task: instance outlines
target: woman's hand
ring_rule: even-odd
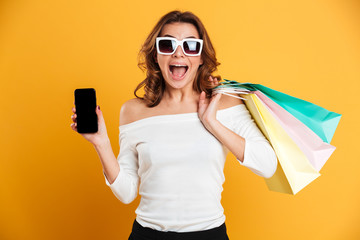
[[[78,133],[81,135],[87,140],[95,146],[100,146],[104,144],[108,143],[109,140],[105,123],[102,113],[99,106],[96,107],[96,112],[98,119],[98,132],[94,133]],[[77,132],[77,121],[76,108],[74,107],[73,106],[72,110],[74,114],[71,117],[71,118],[73,122],[70,127],[75,131]]]
[[[205,92],[203,91],[200,95],[198,111],[198,115],[201,121],[206,128],[211,132],[212,132],[212,125],[217,122],[216,115],[216,114],[221,96],[221,94],[217,94],[211,97],[211,99],[207,99],[206,96]],[[219,84],[216,78],[212,78],[210,75],[209,79],[212,83],[212,85],[216,86]]]

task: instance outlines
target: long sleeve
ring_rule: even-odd
[[[123,203],[128,204],[132,202],[136,197],[138,193],[139,178],[138,173],[138,162],[137,153],[134,144],[132,144],[127,134],[120,131],[119,144],[120,142],[120,150],[119,154],[117,158],[120,166],[120,171],[114,182],[111,185],[108,181],[105,175],[105,180],[106,184],[110,187],[115,196]]]
[[[244,105],[241,111],[237,111],[232,114],[232,130],[239,135],[245,138],[245,145],[244,158],[243,162],[238,160],[240,164],[248,168],[256,174],[265,178],[269,178],[273,176],[277,168],[277,158],[275,153],[272,147],[268,141],[261,132],[252,118],[248,110]]]

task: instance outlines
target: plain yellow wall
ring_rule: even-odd
[[[218,72],[225,78],[246,82],[259,83],[312,102],[343,115],[332,142],[337,148],[321,171],[321,176],[295,196],[268,191],[264,180],[242,166],[230,155],[225,166],[226,179],[222,200],[225,210],[228,233],[231,239],[360,239],[360,159],[358,143],[359,130],[360,52],[360,3],[355,0],[293,0],[270,1],[264,0],[183,1],[65,0],[52,1],[42,0],[1,0],[0,5],[0,76],[1,84],[0,133],[0,239],[8,240],[29,239],[128,239],[139,198],[129,205],[121,204],[105,184],[100,163],[93,147],[70,128],[74,88],[93,87],[97,90],[98,103],[103,112],[115,154],[118,155],[118,123],[120,106],[128,99],[133,97],[133,89],[145,76],[137,67],[137,53],[142,43],[160,16],[171,10],[190,10],[202,19],[214,43],[221,66]]]

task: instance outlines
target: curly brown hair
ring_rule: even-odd
[[[155,26],[145,41],[139,53],[139,61],[138,65],[140,69],[146,72],[146,78],[138,85],[134,91],[135,97],[145,100],[148,107],[154,107],[160,103],[165,89],[165,81],[161,73],[160,67],[155,60],[156,58],[156,38],[160,35],[161,31],[166,24],[177,22],[189,23],[194,25],[199,33],[200,39],[203,39],[203,49],[201,55],[203,63],[199,68],[197,72],[193,86],[194,90],[199,93],[205,91],[208,97],[212,95],[212,87],[208,79],[213,72],[217,70],[217,66],[221,64],[217,61],[215,51],[206,30],[204,26],[198,17],[189,11],[184,12],[176,11],[172,11],[162,17]],[[142,88],[143,86],[145,93],[143,97],[137,96],[137,91]],[[214,76],[219,80],[221,80],[221,76]]]

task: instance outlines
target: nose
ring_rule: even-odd
[[[180,45],[178,46],[177,47],[177,48],[173,55],[176,57],[183,57],[184,55],[183,51]]]

